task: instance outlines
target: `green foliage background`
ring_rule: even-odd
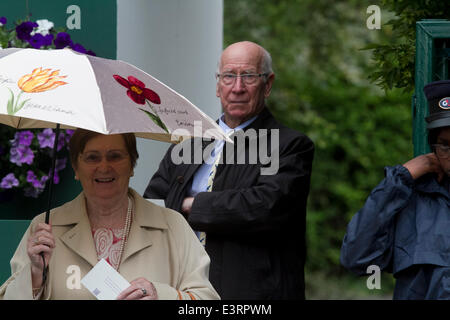
[[[390,20],[385,23],[385,26],[391,28],[392,34],[388,41],[380,41],[369,46],[373,51],[373,59],[376,63],[375,70],[369,75],[370,79],[384,89],[403,88],[407,91],[411,91],[414,89],[415,59],[415,43],[416,21],[424,19],[450,19],[450,9],[448,1],[424,0],[382,0],[382,7],[396,14]]]
[[[395,89],[386,93],[370,81],[369,76],[380,68],[379,62],[373,63],[371,51],[362,49],[374,43],[394,43],[394,35],[391,28],[383,26],[380,30],[370,30],[365,26],[369,15],[366,11],[369,5],[379,5],[382,10],[382,24],[393,17],[392,13],[385,11],[380,1],[361,1],[351,0],[331,2],[326,0],[280,0],[276,1],[256,0],[224,0],[224,47],[236,41],[249,40],[259,43],[271,53],[276,77],[268,105],[278,119],[288,126],[305,133],[315,142],[316,150],[313,166],[312,183],[308,205],[307,228],[308,254],[306,274],[307,282],[307,296],[325,298],[330,296],[316,291],[330,291],[330,284],[323,282],[333,277],[344,279],[352,276],[340,266],[339,259],[340,249],[347,224],[351,218],[363,205],[369,193],[384,177],[384,166],[406,163],[413,155],[412,141],[411,91]],[[392,289],[392,281],[384,281],[388,295]],[[353,297],[343,293],[344,288],[332,298]],[[365,279],[361,284],[365,288]]]

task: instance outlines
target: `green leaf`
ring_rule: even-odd
[[[20,110],[22,109],[26,102],[27,102],[32,99],[27,99],[23,101],[24,102],[19,103],[15,110],[14,109],[14,113],[16,113]]]
[[[168,133],[169,133],[168,129],[167,128],[160,118],[160,117],[149,112],[141,108],[139,108],[139,109],[147,114],[153,121],[153,122],[161,128]]]
[[[11,93],[11,97],[8,101],[7,106],[7,111],[8,115],[12,115],[14,114],[13,110],[14,102],[14,95],[12,91],[10,90],[12,89],[7,88],[10,92]]]

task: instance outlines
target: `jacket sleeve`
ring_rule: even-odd
[[[165,199],[169,192],[171,177],[171,172],[173,172],[173,168],[171,168],[172,162],[170,157],[173,146],[171,146],[166,153],[160,164],[158,169],[151,179],[144,193],[143,197],[150,199]]]
[[[294,211],[299,215],[305,214],[307,197],[309,192],[310,180],[314,150],[314,143],[307,137],[298,135],[293,139],[285,140],[280,143],[279,156],[279,167],[276,174],[268,175],[259,175],[255,184],[249,187],[240,189],[229,189],[221,191],[201,192],[196,195],[188,219],[191,226],[196,230],[218,233],[233,234],[256,232],[264,232],[279,229],[289,221],[289,216]],[[297,211],[292,208],[300,208]]]
[[[25,232],[10,262],[11,266],[11,275],[0,288],[0,299],[11,300],[33,300],[31,274],[31,262],[27,253],[27,242],[33,226],[35,224],[36,218],[35,218]],[[39,298],[47,299],[48,295],[42,295]]]
[[[176,245],[176,249],[178,253],[179,261],[176,267],[179,268],[179,276],[177,280],[177,285],[173,287],[165,283],[153,282],[158,295],[158,300],[214,300],[221,299],[209,280],[209,274],[210,258],[194,233],[184,218],[179,214],[172,210],[172,214],[167,214],[169,228],[171,236]]]
[[[408,170],[401,165],[397,165],[396,167],[385,167],[385,179],[371,192],[362,209],[357,212],[348,224],[346,233],[343,240],[340,257],[341,264],[346,268],[359,275],[366,274],[368,266],[373,265],[379,266],[381,270],[392,272],[392,259],[395,228],[395,216],[404,209],[408,204],[414,191],[414,181]]]

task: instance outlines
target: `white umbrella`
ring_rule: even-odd
[[[63,129],[81,128],[105,134],[133,132],[139,137],[171,142],[173,133],[188,137],[210,137],[230,141],[215,122],[187,99],[149,74],[126,62],[80,54],[69,49],[55,50],[45,50],[9,48],[0,50],[0,122],[16,128],[54,128],[58,122]],[[201,130],[194,130],[195,120],[201,125]]]
[[[214,121],[184,97],[150,75],[132,65],[122,61],[101,58],[77,53],[69,49],[55,50],[44,50],[10,48],[0,50],[0,122],[15,128],[58,128],[67,129],[82,128],[104,134],[114,134],[131,132],[140,137],[169,142],[187,137],[209,137],[231,141]],[[50,200],[54,168],[50,174]],[[50,210],[50,202],[47,212]]]

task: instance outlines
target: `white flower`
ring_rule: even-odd
[[[46,19],[41,19],[43,20],[37,20],[36,22],[38,25],[38,27],[34,29],[31,33],[31,36],[36,35],[34,34],[39,33],[43,35],[44,36],[49,34],[49,30],[53,28],[54,27],[54,23]]]

